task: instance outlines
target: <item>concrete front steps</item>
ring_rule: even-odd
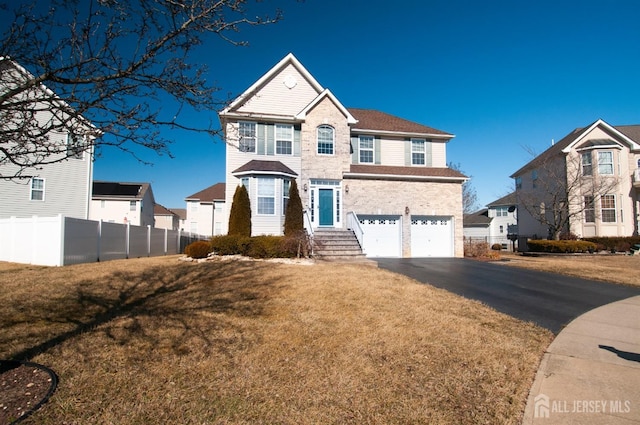
[[[313,253],[315,259],[326,261],[342,261],[351,262],[376,263],[366,258],[353,232],[349,230],[333,229],[323,229],[314,231],[313,240]]]

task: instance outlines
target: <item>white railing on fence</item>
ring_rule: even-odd
[[[187,244],[206,237],[173,230],[159,229],[98,221],[85,220],[61,216],[47,217],[34,216],[27,218],[18,218],[0,219],[0,261],[4,261],[51,266],[57,266],[117,259],[167,255],[181,253]]]
[[[365,235],[360,225],[360,221],[355,212],[349,212],[347,215],[347,228],[353,231],[359,243],[363,253],[365,253],[364,243],[364,239]]]

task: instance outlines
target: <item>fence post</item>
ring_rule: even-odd
[[[166,227],[164,230],[164,255],[166,256],[168,252],[168,230]]]
[[[151,225],[147,225],[147,257],[150,257],[151,255]]]
[[[97,248],[96,253],[97,251],[97,261],[100,262],[101,257],[101,253],[102,233],[102,225],[103,221],[101,218],[98,223],[97,230]]]
[[[58,216],[59,224],[58,228],[60,233],[60,257],[58,261],[58,266],[65,266],[65,239],[66,241],[65,234],[66,219],[63,215],[59,214]]]
[[[126,234],[125,236],[125,240],[126,248],[125,246],[126,259],[129,259],[130,253],[130,223],[127,221],[125,229]]]

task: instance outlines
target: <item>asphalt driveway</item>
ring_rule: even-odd
[[[497,263],[453,258],[377,258],[379,267],[393,271],[471,299],[477,300],[499,311],[525,321],[530,321],[557,333],[572,320],[582,314],[599,306],[640,294],[640,288],[600,282],[550,273],[528,270]]]

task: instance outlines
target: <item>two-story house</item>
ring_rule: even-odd
[[[515,193],[511,193],[488,204],[486,208],[477,211],[464,216],[464,235],[465,239],[472,242],[477,241],[487,242],[489,245],[500,244],[503,249],[509,249],[514,245],[510,242],[514,240],[518,233],[517,224],[517,203]]]
[[[15,92],[3,99],[2,134],[1,142],[4,153],[0,153],[0,218],[63,215],[68,217],[88,219],[93,175],[93,154],[92,139],[99,136],[99,132],[88,122],[74,113],[70,107],[45,86],[27,84],[35,78],[25,69],[10,59],[0,57],[0,93]],[[41,164],[22,167],[16,163]],[[13,155],[14,163],[8,158]],[[19,152],[31,151],[23,155]]]
[[[520,235],[544,238],[556,236],[562,232],[570,232],[580,237],[603,236],[630,236],[638,233],[640,175],[638,171],[640,164],[640,125],[613,126],[600,119],[588,126],[574,130],[510,176],[515,179],[518,208],[518,225]]]
[[[186,204],[186,230],[191,233],[211,236],[225,234],[228,223],[228,217],[225,213],[225,183],[217,183],[185,198]]]
[[[165,229],[170,230],[180,230],[180,218],[179,214],[172,210],[167,208],[160,204],[154,204],[154,216],[155,228]]]
[[[154,213],[155,201],[152,189],[149,183],[93,181],[93,192],[90,210],[90,219],[92,220],[135,225],[136,226],[148,226],[155,227],[155,222]]]
[[[331,91],[321,86],[293,55],[289,54],[219,113],[227,142],[226,163],[226,204],[231,205],[236,187],[241,184],[248,188],[252,209],[252,230],[254,234],[282,234],[285,210],[291,181],[296,178],[305,213],[305,223],[308,230],[359,228],[364,233],[363,250],[369,256],[412,257],[459,257],[463,256],[462,207],[462,184],[467,178],[457,171],[447,167],[446,145],[454,136],[446,132],[375,110],[346,108]]]

